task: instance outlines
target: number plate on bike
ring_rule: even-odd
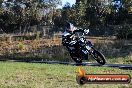
[[[86,47],[89,51],[91,48],[90,46],[86,46]]]

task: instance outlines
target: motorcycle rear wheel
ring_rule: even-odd
[[[71,53],[70,55],[73,60],[78,64],[82,64],[82,59],[76,56],[75,54]]]
[[[72,58],[76,63],[76,65],[82,65],[82,60],[79,58]]]

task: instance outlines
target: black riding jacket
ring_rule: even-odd
[[[78,29],[72,32],[66,31],[65,31],[62,36],[62,42],[63,46],[65,46],[71,42],[72,40],[73,42],[73,37],[72,37],[76,32],[80,32],[84,33],[84,30],[82,29]]]

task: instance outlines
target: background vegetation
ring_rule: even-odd
[[[112,35],[116,35],[120,38],[131,38],[132,30],[132,5],[132,1],[130,0],[122,0],[122,7],[120,7],[117,12],[117,8],[116,10],[114,6],[112,6],[112,1],[111,3],[110,1],[108,5],[102,4],[102,6],[100,1],[98,1],[98,2],[90,0],[81,0],[75,4],[71,6],[70,3],[67,2],[62,9],[57,9],[57,6],[62,4],[61,0],[18,0],[12,1],[14,0],[9,0],[5,1],[1,0],[0,3],[0,28],[3,33],[15,32],[24,33],[30,31],[31,28],[32,30],[32,26],[36,25],[37,30],[41,29],[40,25],[41,26],[45,26],[46,25],[52,27],[50,32],[57,31],[62,31],[64,27],[64,23],[67,21],[73,22],[76,26],[81,27],[83,27],[91,29],[91,35],[106,35],[104,36]]]
[[[122,0],[122,6],[118,9],[114,7],[110,1],[108,5],[102,4],[101,3],[100,1],[96,2],[96,0],[80,0],[73,5],[72,6],[67,2],[62,8],[62,9],[57,8],[57,6],[62,4],[62,0],[6,0],[0,0],[0,34],[1,32],[0,38],[1,42],[0,43],[0,55],[1,59],[15,59],[24,61],[39,60],[52,60],[67,61],[71,61],[68,53],[65,48],[61,46],[61,40],[60,36],[61,34],[64,30],[64,25],[66,21],[70,21],[70,22],[74,23],[75,26],[85,28],[89,28],[90,30],[89,36],[88,38],[91,36],[99,36],[93,39],[90,40],[96,40],[95,45],[95,47],[103,53],[108,58],[125,58],[129,57],[130,59],[124,62],[120,61],[123,63],[127,62],[131,64],[132,58],[131,60],[132,50],[132,45],[131,47],[132,41],[132,0]],[[57,38],[56,35],[60,35]],[[100,36],[101,36],[101,40],[99,37]]]

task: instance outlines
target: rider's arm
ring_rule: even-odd
[[[85,29],[79,28],[80,29],[75,28],[77,29],[73,31],[73,34],[75,34],[75,32],[81,32],[87,34],[89,33],[89,29]]]
[[[71,40],[71,37],[70,39],[71,35],[72,34],[68,33],[65,32],[62,37],[62,43],[64,46],[68,44]]]
[[[77,29],[73,31],[73,35],[74,34],[77,32],[84,32],[84,30],[80,28],[81,29],[75,28]]]

